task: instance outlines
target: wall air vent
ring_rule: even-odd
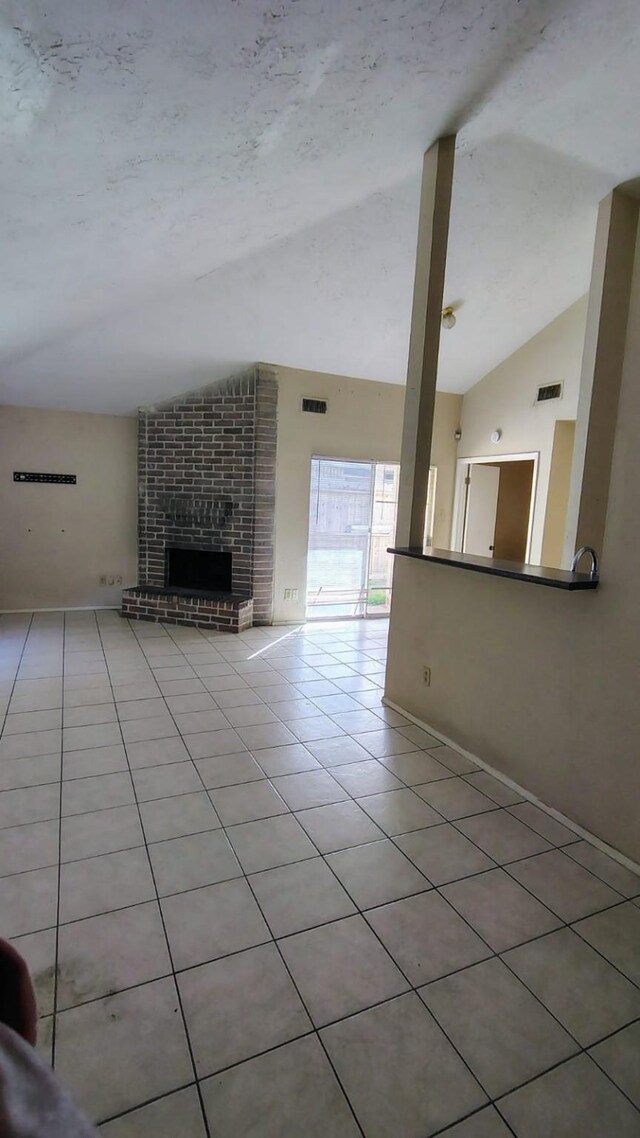
[[[553,400],[561,399],[563,387],[562,383],[554,383],[541,386],[537,389],[536,400],[535,399],[536,404]]]
[[[316,414],[327,414],[327,400],[302,397],[302,412]]]

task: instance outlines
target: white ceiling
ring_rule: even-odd
[[[632,0],[231,0],[5,0],[0,21],[0,398],[10,403],[128,413],[137,405],[209,381],[256,359],[403,383],[406,365],[422,151],[441,133],[459,130],[446,300],[463,301],[456,329],[443,335],[440,387],[463,391],[587,290],[597,202],[613,185],[640,174],[640,4]]]

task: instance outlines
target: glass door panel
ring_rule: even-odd
[[[312,458],[311,476],[306,611],[307,619],[321,619],[387,615],[390,608],[393,560],[386,550],[394,544],[399,484],[399,465],[392,463],[371,463],[336,459]]]
[[[306,617],[320,619],[363,616],[366,606],[374,464],[334,459],[312,458],[311,477],[306,610]]]
[[[394,544],[396,526],[400,465],[376,463],[374,469],[370,546],[366,604],[365,609],[366,615],[377,616],[388,615],[390,608],[393,567],[393,558],[386,550]]]

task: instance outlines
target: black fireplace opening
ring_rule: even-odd
[[[180,547],[166,547],[166,586],[191,592],[214,593],[230,593],[232,589],[232,553]]]

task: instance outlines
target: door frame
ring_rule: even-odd
[[[350,458],[343,456],[311,453],[309,464],[309,491],[306,499],[310,506],[311,474],[313,461],[329,461],[370,465],[374,470],[377,465],[401,466],[400,459],[394,460],[363,458]],[[324,621],[367,620],[389,619],[389,613],[366,613],[366,602],[364,602],[364,611],[355,615],[322,616],[314,617],[305,616],[305,621]],[[305,612],[306,614],[308,590],[307,583],[308,556],[310,529],[310,513],[308,507],[307,514],[307,556],[305,560]],[[367,556],[367,572],[370,564],[371,548],[371,532],[374,504],[375,482],[375,472],[374,475],[374,484],[372,488],[369,533],[369,540]]]
[[[533,460],[533,468],[530,505],[528,524],[525,563],[530,560],[536,500],[540,451],[509,454],[499,454],[488,456],[469,456],[457,459],[456,468],[451,544],[452,551],[461,552],[462,548],[465,524],[466,502],[467,498],[465,480],[467,467],[478,464],[493,465],[500,463]]]

